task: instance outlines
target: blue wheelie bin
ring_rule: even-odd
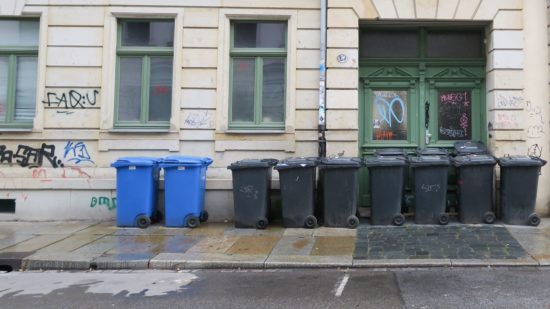
[[[206,181],[206,171],[208,167],[214,160],[206,157],[180,156],[170,156],[161,161],[160,166],[164,168],[165,188],[165,226],[170,227],[186,227],[194,228],[199,226],[200,222],[208,220],[208,215],[204,208],[204,200]]]
[[[151,224],[151,220],[155,213],[155,208],[157,200],[159,173],[159,159],[155,158],[141,157],[122,157],[110,165],[117,169],[116,191],[117,199],[117,211],[116,218],[118,227],[135,227],[146,228]]]

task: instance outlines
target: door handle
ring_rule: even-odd
[[[430,116],[429,112],[430,108],[430,104],[427,100],[425,103],[425,128],[428,129],[429,127],[429,122]]]
[[[425,104],[425,144],[428,145],[430,144],[431,137],[432,135],[429,131],[430,110],[430,105],[429,101],[426,101]]]

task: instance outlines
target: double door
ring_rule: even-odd
[[[442,65],[433,65],[421,63],[412,65],[392,64],[384,64],[365,66],[361,68],[360,111],[360,153],[364,156],[372,155],[377,149],[390,148],[401,148],[412,154],[417,148],[432,147],[441,147],[450,149],[456,141],[469,140],[486,141],[485,112],[484,95],[484,66]],[[361,181],[361,206],[369,206],[368,173],[364,170]]]

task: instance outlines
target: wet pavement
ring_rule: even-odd
[[[161,225],[155,225],[146,229],[128,228],[117,228],[114,222],[0,222],[0,269],[186,269],[209,268],[254,268],[377,267],[475,266],[550,266],[550,218],[546,218],[538,228],[501,225],[475,225],[451,224],[447,226],[421,225],[412,224],[399,227],[379,227],[363,224],[356,230],[342,228],[286,229],[279,226],[270,226],[267,230],[237,229],[229,223],[206,223],[195,229],[183,228],[166,228]]]

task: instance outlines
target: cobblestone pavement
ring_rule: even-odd
[[[462,225],[442,226],[433,226],[410,225],[399,227],[383,227],[361,226],[358,232],[354,255],[354,259],[514,259],[527,257],[527,253],[511,235],[505,227],[499,226],[466,226]]]

